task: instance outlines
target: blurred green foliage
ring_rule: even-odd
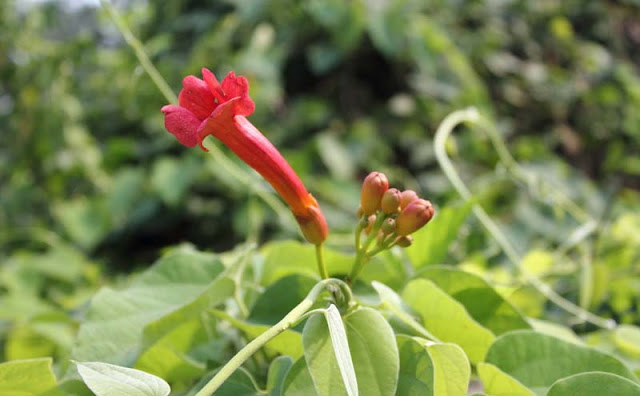
[[[625,323],[639,324],[640,194],[640,7],[635,1],[565,1],[315,0],[197,1],[169,0],[160,2],[118,2],[114,3],[164,78],[178,93],[182,77],[207,67],[222,77],[230,70],[248,77],[257,109],[251,120],[283,153],[324,208],[332,231],[330,245],[339,250],[349,249],[362,176],[372,169],[385,172],[395,186],[415,189],[441,209],[461,203],[436,161],[432,141],[437,124],[451,111],[473,105],[492,120],[529,177],[519,177],[500,161],[489,140],[476,129],[463,127],[446,148],[480,204],[496,219],[523,256],[528,269],[586,308]],[[188,241],[205,250],[225,251],[248,238],[258,242],[297,236],[292,217],[279,215],[254,192],[270,189],[250,172],[251,190],[223,168],[218,160],[196,149],[185,149],[164,130],[160,108],[166,102],[104,11],[70,2],[29,3],[0,1],[0,266],[0,338],[4,359],[67,355],[84,304],[102,283],[128,283],[120,274],[149,265],[165,246]],[[438,252],[438,264],[457,264],[490,280],[528,316],[567,319],[530,288],[509,265],[496,243],[471,216],[463,223],[448,252]],[[563,193],[579,206],[579,214],[553,199],[549,189]],[[580,230],[590,219],[598,223],[595,232],[581,236]]]

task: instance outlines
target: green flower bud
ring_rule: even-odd
[[[398,213],[400,211],[401,195],[400,191],[394,188],[390,188],[383,194],[380,205],[381,208],[384,213],[389,215]]]
[[[408,247],[412,244],[413,240],[414,239],[410,236],[401,236],[396,239],[396,245],[404,248]]]
[[[383,195],[388,189],[388,181],[386,176],[382,173],[376,172],[371,172],[365,179],[362,186],[361,197],[361,206],[364,214],[368,216],[375,213],[379,209],[381,200]]]
[[[420,199],[419,198],[416,192],[412,190],[406,190],[401,193],[401,200],[400,204],[401,210],[405,209],[410,203],[418,199]]]
[[[412,202],[406,207],[402,211],[398,216],[396,220],[396,233],[402,236],[405,236],[411,234],[421,228],[429,221],[430,221],[434,214],[434,209],[432,205],[429,201],[423,199],[419,199]]]
[[[391,218],[388,218],[382,223],[381,228],[382,232],[386,235],[390,234],[394,232],[396,227],[395,220]]]

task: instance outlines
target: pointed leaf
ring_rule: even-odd
[[[332,344],[340,372],[348,395],[351,396],[358,396],[358,385],[351,357],[349,346],[345,329],[341,316],[335,305],[331,304],[325,314]]]
[[[167,396],[170,392],[170,387],[163,379],[139,370],[119,366],[100,362],[77,362],[76,365],[79,373],[86,385],[98,396],[117,396],[121,395],[134,396]]]
[[[475,363],[483,360],[485,354],[495,337],[493,333],[475,321],[461,304],[436,286],[433,282],[425,279],[417,279],[410,282],[405,288],[402,294],[403,299],[421,318],[424,327],[441,341],[450,342],[460,345],[471,361]]]

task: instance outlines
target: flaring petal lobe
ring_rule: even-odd
[[[180,92],[179,97],[179,105],[191,111],[198,119],[203,120],[209,116],[215,107],[214,97],[209,89],[208,85],[202,80],[194,76],[188,76],[183,79],[183,88]]]
[[[165,128],[177,138],[180,143],[188,147],[193,147],[199,143],[198,129],[199,129],[201,122],[192,112],[185,108],[173,105],[166,105],[161,110],[165,115],[164,124],[165,122]]]
[[[249,86],[248,81],[244,76],[236,76],[234,72],[231,70],[223,80],[221,86],[224,92],[225,96],[229,99],[235,97],[248,95],[249,90]]]

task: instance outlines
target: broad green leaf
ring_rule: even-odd
[[[302,340],[302,334],[294,330],[290,329],[283,332],[265,344],[265,349],[269,352],[274,352],[278,354],[287,355],[296,358],[300,357],[303,353]],[[249,339],[254,339],[272,326],[266,325],[255,324],[238,320],[223,311],[217,310],[212,310],[211,313],[215,316],[229,322],[233,326],[244,332]]]
[[[279,396],[281,395],[287,373],[293,365],[293,361],[291,357],[287,356],[279,356],[271,362],[268,372],[267,381],[267,389],[269,396]]]
[[[405,304],[397,293],[386,285],[379,282],[373,281],[372,285],[378,294],[381,301],[381,306],[385,309],[387,309],[406,326],[421,336],[437,342],[439,340],[426,330],[411,314]]]
[[[306,297],[308,293],[317,282],[314,278],[308,276],[297,274],[293,274],[279,279],[268,287],[258,298],[254,304],[247,320],[251,322],[268,325],[272,325],[278,322],[285,316]]]
[[[502,371],[493,364],[480,362],[477,366],[478,375],[482,381],[484,388],[484,390],[493,396],[535,396],[533,392],[527,388],[517,380]]]
[[[411,396],[466,396],[471,372],[469,361],[460,347],[454,344],[446,343],[436,343],[415,337],[398,336],[397,338],[400,355],[400,377],[396,394]]]
[[[324,315],[317,314],[312,316],[307,321],[304,327],[303,336],[304,354],[315,389],[320,396],[334,396],[347,395],[347,391],[342,377],[332,345],[328,327]]]
[[[547,321],[531,318],[527,319],[535,331],[550,335],[579,345],[583,345],[584,343],[581,338],[576,335],[571,329],[565,326],[555,323]]]
[[[433,374],[434,370],[432,361],[423,343],[419,342],[411,337],[400,335],[395,338],[398,346],[400,363],[399,370],[399,376],[396,394],[406,396],[433,396]]]
[[[443,267],[430,267],[421,272],[419,277],[431,280],[441,289],[462,304],[473,318],[479,323],[497,335],[513,330],[531,328],[522,315],[508,302],[501,297],[485,280],[474,274],[453,268]]]
[[[51,369],[52,360],[49,358],[43,358],[39,359],[31,359],[12,361],[0,363],[0,395],[15,396],[34,396],[39,395],[52,389],[56,386],[56,379]]]
[[[348,395],[351,396],[358,396],[358,385],[355,372],[351,358],[350,350],[344,325],[340,313],[332,303],[325,313],[330,336],[337,363]]]
[[[471,372],[470,365],[466,355],[458,345],[447,343],[434,343],[426,341],[426,349],[432,361],[434,369],[434,383],[433,381],[434,396],[466,396]]]
[[[344,319],[348,342],[355,371],[358,385],[358,392],[362,395],[393,395],[396,388],[399,366],[399,357],[392,329],[379,312],[369,308],[363,308],[347,315]],[[305,355],[316,390],[319,395],[347,395],[346,391],[331,343],[328,327],[323,317],[315,315],[308,320],[303,333],[303,341],[305,349]]]
[[[202,312],[222,302],[232,294],[234,283],[223,275],[224,267],[215,255],[196,252],[182,247],[173,251],[162,258],[152,267],[140,276],[130,287],[118,291],[108,288],[102,288],[92,299],[87,318],[80,327],[77,342],[72,352],[73,359],[80,361],[99,361],[127,365],[133,365],[145,345],[153,343],[182,323],[196,317]]]
[[[640,328],[632,325],[620,325],[613,331],[613,338],[618,348],[628,355],[635,358],[640,358]]]
[[[192,320],[181,324],[162,338],[143,353],[135,364],[134,368],[157,376],[167,381],[176,390],[191,383],[194,379],[202,377],[206,370],[205,365],[188,356],[188,352],[195,344],[204,342],[206,337],[202,324],[199,320]]]
[[[78,371],[83,380],[92,391],[98,396],[117,396],[121,395],[134,396],[167,396],[171,391],[169,386],[163,379],[139,370],[119,366],[100,362],[76,362]]]
[[[420,268],[431,265],[437,264],[441,264],[448,252],[449,246],[457,237],[458,231],[468,214],[471,208],[471,203],[467,203],[461,207],[448,207],[440,210],[429,224],[412,235],[414,240],[411,246],[405,249],[406,252],[411,262],[415,268]]]
[[[362,308],[345,316],[344,320],[350,349],[358,383],[359,395],[376,396],[395,395],[398,378],[399,366],[399,358],[397,346],[392,328],[378,311],[370,308]]]
[[[262,251],[265,257],[263,269],[263,277],[261,281],[261,285],[268,285],[285,276],[292,274],[303,274],[318,279],[318,271],[316,261],[315,247],[308,244],[304,244],[294,241],[284,241],[266,244]],[[353,260],[352,256],[332,251],[325,248],[325,261],[330,275],[346,274],[350,271]]]
[[[431,333],[441,341],[459,344],[473,363],[482,361],[488,349],[495,337],[492,332],[475,321],[466,310],[464,306],[440,289],[431,281],[424,279],[417,279],[410,282],[405,288],[401,296],[411,309],[420,315],[423,326]]]
[[[543,391],[559,379],[572,375],[589,371],[599,371],[611,373],[636,381],[635,375],[622,363],[612,356],[588,347],[578,345],[547,335],[528,330],[520,330],[505,334],[497,338],[487,353],[486,362],[492,364],[524,385],[537,393]]]
[[[316,390],[308,367],[304,356],[297,360],[289,370],[286,375],[283,386],[282,396],[319,396]]]
[[[640,386],[630,380],[614,374],[601,372],[588,372],[570,376],[559,380],[552,385],[546,396],[601,396],[605,395],[626,396],[640,396]]]

